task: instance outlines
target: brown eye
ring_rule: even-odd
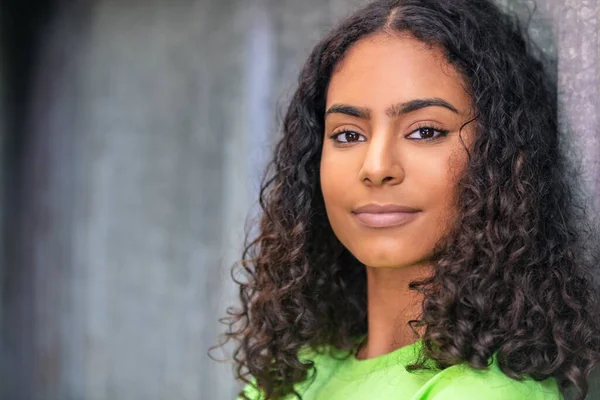
[[[336,133],[330,136],[335,142],[342,143],[349,143],[365,141],[360,139],[365,137],[353,131],[341,131],[343,132]]]
[[[419,131],[421,138],[425,138],[423,139],[434,137],[435,133],[435,131],[434,129],[425,127],[426,128],[420,128]]]
[[[413,140],[434,140],[444,136],[448,135],[449,131],[446,130],[436,129],[432,127],[424,126],[426,127],[421,127],[414,131],[409,135],[406,138]]]

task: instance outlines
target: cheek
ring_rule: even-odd
[[[337,192],[335,174],[328,165],[327,162],[322,162],[320,169],[320,181],[321,189],[323,196],[325,204],[328,205],[330,199],[335,198]]]
[[[458,150],[434,163],[434,168],[429,169],[422,171],[418,181],[423,182],[424,198],[429,202],[424,206],[431,211],[435,216],[439,226],[445,229],[455,216],[457,211],[458,182],[464,170],[466,162],[466,157]]]
[[[326,149],[322,154],[320,168],[320,184],[326,206],[333,206],[343,204],[348,201],[346,197],[348,196],[348,188],[357,184],[352,180],[355,180],[354,167],[346,158],[330,154]]]
[[[328,220],[336,236],[341,241],[347,246],[349,241],[353,236],[351,230],[348,229],[350,216],[349,215],[351,209],[356,203],[357,184],[356,181],[356,173],[352,164],[340,157],[335,157],[324,152],[320,167],[320,178],[321,190],[323,197]]]

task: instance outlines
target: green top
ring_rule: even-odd
[[[302,360],[312,359],[315,363],[316,373],[313,378],[297,384],[295,388],[302,396],[303,400],[362,400],[367,399],[388,400],[463,400],[467,399],[490,400],[563,400],[554,377],[541,382],[525,377],[523,381],[515,381],[501,372],[494,354],[492,365],[486,370],[478,370],[465,364],[454,365],[443,370],[419,370],[408,373],[404,367],[414,362],[422,341],[418,341],[381,356],[364,360],[357,359],[354,353],[344,360],[338,360],[326,354],[319,354],[313,351],[303,351],[298,358]],[[244,389],[246,395],[253,400],[264,399],[251,381]],[[334,355],[342,356],[349,353],[334,349]],[[286,400],[296,398],[289,395]]]

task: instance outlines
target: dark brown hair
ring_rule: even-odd
[[[297,359],[300,348],[326,345],[349,350],[355,338],[367,332],[365,268],[339,243],[327,221],[319,179],[319,167],[324,125],[325,96],[332,71],[355,41],[382,30],[409,33],[424,43],[443,47],[447,60],[462,74],[472,97],[478,134],[470,153],[466,172],[459,184],[459,216],[446,237],[438,243],[432,277],[411,284],[411,288],[424,294],[422,316],[410,326],[424,326],[422,359],[432,359],[440,369],[465,361],[475,368],[484,368],[496,350],[500,368],[510,377],[530,376],[538,380],[555,377],[563,391],[572,386],[580,400],[587,392],[587,376],[600,358],[598,295],[590,272],[593,262],[583,237],[584,216],[566,179],[567,165],[559,150],[555,85],[543,66],[540,52],[531,43],[517,21],[486,0],[379,0],[354,14],[316,45],[301,72],[299,82],[284,119],[283,132],[262,184],[260,199],[262,214],[258,237],[248,240],[239,266],[244,278],[234,278],[239,285],[241,309],[229,309],[227,338],[240,342],[234,354],[237,377],[246,383],[251,375],[267,399],[277,399],[294,392],[294,384],[306,379],[314,364]]]

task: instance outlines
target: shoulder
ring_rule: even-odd
[[[327,347],[322,347],[315,350],[308,346],[303,346],[298,353],[298,357],[301,362],[313,362],[315,366],[319,365],[320,368],[329,366],[328,365],[331,360],[327,353],[330,349],[334,354],[338,354],[334,349]],[[243,393],[251,400],[264,400],[264,394],[262,390],[257,387],[256,378],[252,377],[250,379],[250,383],[246,384],[243,389]],[[309,381],[305,381],[298,383],[296,389],[302,389],[309,384],[312,379],[307,380]],[[243,400],[243,396],[239,396],[236,400]]]
[[[465,399],[496,400],[563,400],[562,396],[553,377],[540,382],[528,377],[524,378],[520,381],[512,379],[503,373],[495,362],[488,369],[480,370],[471,367],[466,364],[456,365],[443,370],[434,377],[415,395],[414,400],[450,400]]]
[[[243,392],[248,399],[253,400],[262,400],[263,398],[262,391],[260,391],[256,385],[256,381],[255,378],[251,378],[250,383],[246,384],[243,389]],[[243,400],[243,397],[241,395],[235,400]]]

